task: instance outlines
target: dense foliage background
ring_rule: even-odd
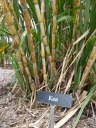
[[[36,90],[41,89],[48,91],[53,91],[55,92],[72,94],[74,98],[73,105],[79,99],[81,95],[86,96],[85,104],[83,107],[88,103],[91,97],[93,102],[96,102],[96,92],[95,85],[96,79],[95,81],[96,73],[96,48],[95,44],[96,38],[95,34],[96,32],[96,25],[95,21],[96,17],[96,1],[94,0],[35,0],[0,0],[0,63],[2,60],[2,56],[6,54],[9,56],[10,60],[15,71],[21,88],[23,91],[26,97],[31,98],[34,104],[36,96]],[[86,94],[83,92],[86,91]]]

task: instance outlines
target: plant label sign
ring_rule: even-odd
[[[72,103],[72,96],[67,94],[61,94],[52,92],[40,91],[37,93],[37,97],[36,101],[39,102],[43,103],[48,104],[59,106],[66,107],[66,108],[70,108]]]

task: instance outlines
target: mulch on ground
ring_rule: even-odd
[[[5,69],[0,68],[0,79],[2,82],[0,82],[0,90],[0,128],[36,128],[49,128],[50,126],[50,109],[46,109],[50,106],[38,103],[36,103],[31,109],[30,106],[30,101],[26,99],[24,99],[22,95],[18,97],[14,97],[14,93],[13,95],[10,91],[9,94],[8,91],[9,86],[14,74],[14,71],[11,69]],[[91,107],[91,104],[89,104],[85,109],[80,119],[77,127],[75,128],[96,128],[96,109]],[[64,117],[64,109],[63,109],[60,107],[56,107],[55,110],[55,123],[56,123],[61,119]],[[65,125],[60,128],[72,128],[73,125],[75,120],[78,113],[76,113]],[[3,83],[2,79],[3,80],[4,78],[4,83]],[[7,97],[7,92],[8,93],[8,96]],[[47,110],[47,112],[45,111]],[[11,77],[8,77],[9,76]],[[93,110],[94,109],[94,112]]]

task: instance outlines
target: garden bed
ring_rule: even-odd
[[[10,82],[11,84],[14,74],[14,70],[6,68],[0,68],[0,104],[0,128],[36,128],[49,128],[50,121],[50,110],[48,105],[40,104],[41,103],[36,103],[34,107],[30,109],[30,101],[26,99],[25,100],[22,96],[16,97],[13,96],[15,95],[10,92],[8,93],[8,88],[10,87]],[[77,127],[75,128],[96,128],[96,110],[94,106],[92,108],[91,102],[85,109],[80,119]],[[64,117],[64,109],[63,109],[60,107],[56,107],[55,110],[55,123],[56,123],[61,119]],[[65,125],[60,128],[72,128],[73,125],[77,115],[77,112]],[[8,96],[7,97],[7,92],[8,94]],[[14,84],[16,83],[15,81]],[[5,100],[6,98],[6,102]],[[4,103],[5,101],[5,105]]]

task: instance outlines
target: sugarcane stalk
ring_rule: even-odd
[[[56,54],[55,51],[56,37],[56,0],[52,0],[52,10],[53,20],[52,33],[52,57],[51,70],[51,75],[53,76],[55,72],[56,69],[55,68],[56,55],[54,54]]]
[[[50,70],[50,64],[51,64],[51,54],[50,53],[49,45],[48,45],[47,37],[45,32],[45,27],[44,27],[44,17],[43,16],[44,14],[41,13],[44,13],[44,10],[43,11],[44,7],[42,8],[42,11],[40,12],[40,8],[39,8],[38,0],[33,0],[36,11],[37,17],[38,18],[38,21],[40,25],[40,30],[41,30],[41,37],[47,54],[47,57],[48,57],[49,70]],[[44,1],[43,1],[44,2]],[[44,4],[44,3],[43,4]],[[50,71],[49,72],[50,72]]]
[[[78,87],[78,88],[79,93],[84,86],[85,86],[84,83],[88,75],[88,74],[90,71],[92,67],[92,66],[94,63],[96,59],[96,44],[95,42],[95,46],[94,46],[92,51],[90,55],[85,68],[83,73],[81,81]]]
[[[47,55],[49,60],[49,64],[51,61],[50,52],[48,44],[47,39],[45,32],[44,23],[45,25],[44,12],[45,7],[44,9],[45,6],[44,1],[45,0],[41,0],[41,11],[40,13],[40,9],[38,5],[38,1],[34,1],[34,3],[37,15],[39,23],[40,23],[41,37],[42,42],[41,45],[41,55],[42,59],[43,71],[43,77],[45,85],[47,85],[47,81],[46,66],[45,51],[46,48]],[[46,90],[48,90],[48,86],[46,86]],[[44,47],[45,45],[45,49]]]
[[[43,78],[45,85],[47,85],[47,76],[46,69],[46,65],[45,52],[44,43],[42,41],[41,45],[41,55],[42,59],[43,71]],[[45,5],[44,0],[41,0],[41,17],[42,19],[44,24],[45,24],[44,13]],[[46,91],[47,89],[48,91],[48,86],[46,86]],[[44,35],[45,37],[44,28],[43,30]],[[42,40],[42,36],[41,39]],[[41,28],[42,30],[42,27]]]
[[[74,8],[75,8],[77,4],[77,0],[73,0],[73,2]],[[74,16],[76,16],[77,11],[75,9],[74,12]]]
[[[29,71],[27,60],[24,52],[22,48],[20,48],[20,50],[22,57],[24,67],[27,74],[28,75],[29,83],[32,84],[32,80],[30,70]],[[19,36],[21,37],[21,31],[22,31],[18,21],[18,19],[15,12],[14,12],[14,16],[17,24],[19,28],[19,33],[18,31],[19,35],[20,36],[16,35],[15,38],[15,39],[18,44],[19,45],[20,45],[20,41]],[[13,4],[12,6],[11,0],[9,0],[9,4],[12,11],[13,10],[14,11]]]
[[[16,34],[16,30],[13,24],[13,23],[10,11],[7,4],[5,0],[1,0],[1,4],[5,18],[7,23],[9,27],[9,30],[12,35],[15,35]],[[16,58],[20,67],[20,70],[23,77],[25,83],[24,69],[23,64],[22,64],[20,55],[17,53],[16,54]],[[15,40],[15,39],[12,39],[12,41],[16,49],[15,48],[15,52],[17,48],[17,44]]]
[[[73,30],[72,39],[72,43],[74,43],[74,41],[78,38],[76,37],[78,32],[78,28],[79,16],[79,10],[75,10],[74,12],[74,16],[75,16]],[[80,4],[80,0],[78,0],[78,2],[75,1],[77,0],[74,0],[74,6],[76,7],[77,5],[77,8]]]
[[[33,86],[33,81],[32,81],[31,74],[29,68],[28,68],[28,63],[25,54],[22,48],[20,48],[20,52],[22,56],[23,65],[28,76],[28,80],[29,80],[30,86],[31,87],[31,91],[34,93],[35,96],[35,92],[34,92],[35,89],[33,89],[35,87]],[[21,35],[21,28],[20,25],[18,26],[19,27],[19,30],[20,32],[18,32],[20,34],[19,36],[18,35],[15,35],[14,39],[15,38],[15,41],[17,42],[18,46],[20,45],[20,40],[19,37]],[[14,12],[15,19],[18,25],[19,24],[17,17],[16,16],[15,12]],[[14,9],[10,1],[10,5],[12,9]],[[34,98],[36,98],[34,97]],[[25,73],[25,72],[24,72]],[[33,87],[32,87],[33,86]],[[26,88],[27,89],[27,88]],[[27,90],[26,90],[27,91]],[[34,99],[33,100],[34,100]]]
[[[31,52],[31,56],[32,60],[34,73],[35,79],[35,83],[37,87],[38,88],[40,84],[39,79],[37,67],[36,61],[36,57],[35,54],[33,41],[31,33],[31,29],[29,28],[32,28],[31,23],[30,17],[28,11],[27,12],[26,0],[20,0],[22,6],[24,17],[24,19],[26,26],[28,37],[29,44]]]
[[[44,25],[45,24],[45,20],[44,16],[45,6],[44,0],[41,0],[41,16],[43,20]]]
[[[41,52],[42,50],[41,55],[42,59],[43,71],[43,78],[46,86],[47,84],[47,80],[46,67],[45,54],[44,44],[42,42],[41,45]],[[46,88],[47,90],[47,85]]]
[[[23,65],[26,72],[28,76],[29,83],[30,83],[31,90],[33,93],[33,89],[32,85],[33,81],[32,80],[30,71],[28,67],[28,63],[24,52],[22,48],[20,48],[20,52],[22,56]],[[14,35],[16,36],[14,38],[18,45],[19,46],[20,45],[20,41],[19,37],[21,34],[20,32],[18,37],[18,35]],[[19,26],[19,31],[21,31],[21,29],[19,25],[18,28]],[[15,19],[16,17],[16,15],[14,11]],[[17,20],[16,20],[17,24],[19,24]],[[12,9],[14,9],[12,6],[11,4]],[[25,73],[25,72],[24,71],[24,73]],[[26,89],[26,91],[27,91],[27,90]]]
[[[26,70],[26,72],[28,76],[29,81],[31,90],[33,93],[33,87],[32,86],[33,82],[31,76],[31,74],[29,70],[28,65],[26,58],[26,57],[22,48],[20,48],[20,51],[21,55],[18,54],[17,49],[18,45],[19,47],[20,41],[18,34],[14,25],[12,21],[12,19],[10,11],[5,0],[3,1],[2,2],[2,6],[5,16],[5,17],[7,21],[7,23],[9,27],[10,33],[13,35],[12,40],[13,43],[15,47],[16,57],[18,63],[20,67],[20,70],[24,80],[25,86],[26,84],[25,72]],[[23,56],[22,58],[23,60],[23,64],[21,60],[21,56],[22,55]],[[8,20],[8,16],[9,18],[11,20]],[[25,66],[25,69],[24,68]]]

